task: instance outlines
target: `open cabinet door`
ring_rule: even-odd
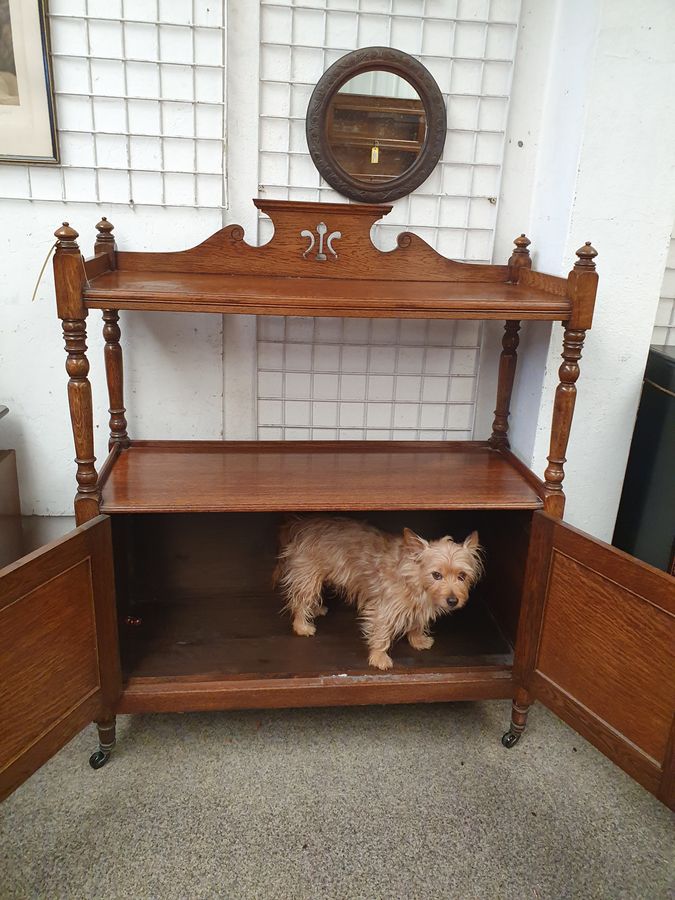
[[[108,517],[99,516],[62,538],[0,570],[0,801],[15,789],[92,720],[111,717],[121,690],[110,524]]]
[[[675,802],[674,751],[675,733],[675,580],[670,576],[539,511],[534,515],[521,627],[518,635],[516,678],[533,699],[539,700],[671,808]]]

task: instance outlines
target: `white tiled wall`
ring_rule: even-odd
[[[445,255],[458,260],[491,262],[520,0],[282,0],[261,0],[261,52],[259,174],[261,196],[286,199],[339,202],[345,200],[321,179],[311,160],[305,140],[305,115],[311,92],[326,68],[348,51],[370,45],[392,46],[414,55],[432,72],[446,100],[448,133],[442,159],[430,177],[415,193],[396,202],[391,213],[375,229],[374,240],[383,249],[393,248],[398,232],[412,230]],[[478,362],[482,332],[480,323],[439,323],[356,320],[259,319],[258,425],[260,438],[461,439],[472,436]],[[261,216],[258,235],[262,243],[271,236],[271,221]]]
[[[225,61],[225,4],[208,0],[50,0],[49,13],[56,104],[62,166],[0,166],[0,196],[21,199],[221,208],[226,204],[224,171]]]
[[[652,343],[658,345],[675,346],[675,237],[671,239],[669,252],[665,270],[660,299],[653,334]]]

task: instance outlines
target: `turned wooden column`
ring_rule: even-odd
[[[75,499],[75,512],[77,524],[82,524],[99,514],[100,494],[98,488],[98,477],[95,465],[91,385],[88,379],[89,365],[86,353],[86,321],[87,311],[82,299],[82,291],[86,279],[82,260],[77,242],[78,233],[65,222],[54,234],[57,240],[54,262],[54,269],[58,314],[62,321],[64,341],[67,353],[66,370],[69,376],[68,397],[76,455],[76,477],[78,489]]]
[[[103,334],[105,341],[104,352],[106,376],[109,400],[110,430],[109,449],[118,444],[121,449],[129,446],[130,441],[127,432],[127,423],[123,398],[123,357],[120,342],[121,332],[118,324],[119,316],[117,309],[104,309],[103,314]]]
[[[573,309],[571,318],[563,324],[565,329],[563,341],[562,364],[559,370],[559,382],[556,392],[552,420],[550,450],[548,457],[548,465],[544,473],[545,489],[544,507],[546,511],[560,518],[564,513],[565,497],[563,490],[565,455],[569,439],[576,397],[576,382],[580,374],[579,361],[581,357],[586,331],[591,326],[597,280],[594,259],[598,252],[587,242],[577,253],[578,259],[568,279]]]
[[[515,375],[519,340],[520,321],[514,320],[505,322],[505,330],[502,340],[502,352],[500,357],[497,401],[492,429],[492,434],[489,440],[490,446],[496,449],[501,447],[508,448],[508,423],[511,398]]]
[[[520,326],[520,320],[510,320],[505,322],[505,330],[502,340],[502,352],[500,357],[497,399],[491,437],[488,442],[493,449],[509,448],[508,433],[508,418],[516,368]],[[531,269],[532,263],[528,248],[531,242],[524,233],[514,240],[515,248],[508,262],[510,283],[518,283],[521,268]]]
[[[110,429],[109,450],[116,444],[121,448],[128,447],[130,442],[128,437],[123,394],[123,356],[120,343],[121,333],[119,326],[119,311],[111,308],[103,310],[103,334],[105,341],[104,353],[106,377],[109,400]],[[96,226],[97,236],[94,246],[95,255],[104,253],[108,255],[110,267],[113,271],[116,267],[116,246],[113,234],[114,226],[103,216]]]
[[[520,687],[516,689],[515,699],[512,702],[511,719],[509,728],[502,738],[502,744],[508,748],[513,747],[519,740],[526,727],[529,711],[532,704],[532,698],[524,688]]]

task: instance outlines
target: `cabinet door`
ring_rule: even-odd
[[[101,515],[60,539],[0,570],[0,800],[8,795],[93,719],[111,716],[121,690],[116,614],[115,608],[110,519]]]
[[[675,580],[670,576],[543,513],[535,513],[526,581],[522,623],[517,650],[516,678],[532,697],[541,701],[651,792],[671,806],[675,803],[674,761],[675,719]]]

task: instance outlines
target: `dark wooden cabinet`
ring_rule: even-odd
[[[415,236],[402,234],[397,251],[382,254],[369,243],[370,226],[388,207],[257,202],[275,220],[275,237],[261,249],[247,246],[237,225],[226,228],[195,249],[173,254],[116,252],[109,222],[100,222],[94,257],[83,261],[70,226],[59,228],[55,263],[58,307],[66,338],[69,395],[77,460],[76,532],[1,572],[0,695],[4,727],[0,740],[0,785],[6,794],[88,721],[97,720],[102,744],[93,764],[105,763],[114,740],[114,713],[513,698],[513,717],[504,745],[517,742],[533,700],[542,701],[664,802],[674,804],[675,584],[672,578],[562,523],[564,465],[584,333],[590,327],[597,280],[593,248],[585,244],[567,280],[531,271],[526,237],[520,237],[508,266],[464,265],[445,260]],[[506,321],[493,435],[488,442],[178,442],[129,440],[125,417],[118,309],[446,318],[500,318]],[[438,622],[433,650],[417,652],[402,642],[393,648],[394,668],[387,674],[370,669],[352,611],[329,600],[330,613],[312,640],[293,635],[271,586],[279,521],[290,511],[344,511],[394,531],[406,524],[428,535],[481,533],[488,572],[463,611]],[[564,321],[563,360],[554,408],[548,468],[541,481],[508,448],[509,401],[515,372],[519,322],[526,317]],[[91,308],[103,308],[111,433],[109,457],[96,471],[85,323]],[[330,247],[306,240],[320,222],[339,236]]]

